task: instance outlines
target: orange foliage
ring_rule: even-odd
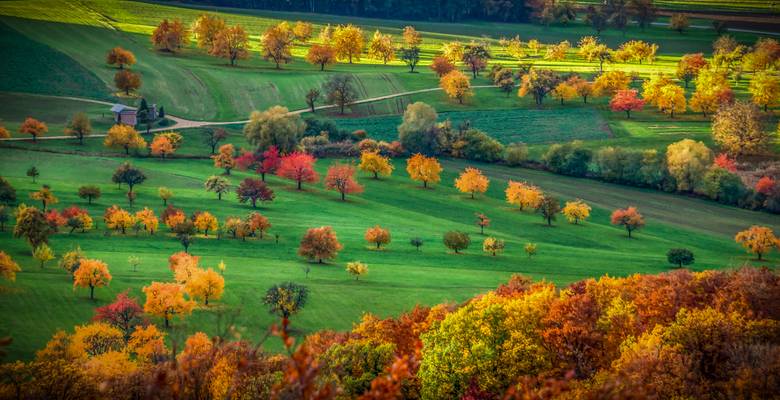
[[[380,249],[382,245],[390,244],[391,238],[390,231],[378,225],[367,229],[365,233],[365,240],[370,243],[375,244],[377,249]]]

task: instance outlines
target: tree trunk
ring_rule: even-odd
[[[302,184],[300,179],[298,180],[297,181],[297,190],[301,190],[302,188]]]
[[[631,229],[627,229],[629,239],[630,238],[631,238],[632,233]]]
[[[90,285],[90,299],[93,300],[94,300],[94,286],[92,285]]]
[[[164,202],[164,206],[167,206],[167,199],[164,198],[163,200]]]
[[[424,180],[423,182],[424,186],[424,188],[427,188],[427,181]]]
[[[218,192],[218,200],[221,200],[222,194],[222,192]]]
[[[630,119],[630,110],[626,110],[627,118]]]
[[[321,71],[324,71],[325,63],[321,63]]]
[[[374,171],[374,179],[378,179],[378,172],[376,171]]]
[[[341,200],[344,201],[345,201],[345,192],[341,192]]]

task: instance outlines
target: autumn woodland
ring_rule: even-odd
[[[778,4],[758,1],[690,0],[478,0],[254,1],[0,0],[0,399],[776,399],[780,397],[780,31]]]

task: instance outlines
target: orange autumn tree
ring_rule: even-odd
[[[330,65],[336,62],[336,54],[334,48],[327,44],[312,44],[305,57],[307,62],[313,65],[319,65],[321,72],[325,70],[326,65]]]
[[[319,181],[319,176],[314,169],[314,164],[317,160],[312,155],[305,153],[296,151],[281,158],[280,164],[276,171],[277,175],[283,178],[296,181],[298,190],[302,190],[302,182],[313,183]]]
[[[364,236],[366,241],[370,243],[375,245],[377,250],[381,248],[382,245],[388,245],[391,241],[391,235],[389,230],[378,225],[367,229]]]
[[[418,153],[407,159],[407,171],[411,179],[414,180],[423,182],[423,187],[427,188],[429,182],[434,183],[440,182],[440,174],[443,169],[435,157],[428,157]]]
[[[132,227],[135,221],[132,215],[127,211],[115,205],[107,209],[104,214],[104,221],[107,228],[120,231],[124,235],[128,229]]]
[[[116,88],[124,92],[126,96],[130,96],[130,91],[139,89],[142,84],[140,74],[127,70],[119,70],[114,76],[114,83]]]
[[[446,75],[457,68],[450,60],[444,56],[436,56],[432,61],[430,67],[437,75],[440,78]]]
[[[112,279],[107,264],[99,260],[91,259],[82,259],[79,264],[78,268],[75,272],[73,276],[74,279],[73,284],[74,289],[78,287],[89,287],[90,291],[90,299],[94,301],[94,289],[97,287],[103,287],[108,285]]]
[[[142,224],[147,232],[152,236],[156,230],[157,231],[159,225],[159,221],[153,210],[152,210],[144,206],[144,210],[140,210],[135,213],[135,220]]]
[[[170,140],[167,136],[163,135],[155,135],[155,136],[150,146],[152,154],[158,156],[163,160],[168,156],[174,153],[175,151],[174,147]]]
[[[487,191],[489,184],[489,179],[483,175],[479,169],[467,167],[455,181],[455,186],[461,193],[470,193],[472,199],[475,199],[475,193],[484,193]]]
[[[234,157],[235,151],[235,147],[231,144],[225,144],[220,147],[217,154],[211,157],[214,162],[214,167],[224,169],[224,175],[230,175],[230,171],[236,166],[236,162]]]
[[[145,286],[142,290],[146,296],[146,300],[144,306],[144,312],[164,319],[165,328],[170,328],[170,321],[175,317],[183,318],[191,313],[195,303],[185,297],[185,291],[182,285],[175,283],[152,282],[149,286]]]
[[[340,250],[344,248],[338,240],[335,232],[329,225],[317,228],[312,228],[308,229],[301,241],[298,251],[298,254],[311,260],[317,260],[318,263],[323,263],[323,260],[327,260],[335,258]]]
[[[31,117],[27,117],[18,129],[19,133],[32,135],[33,139],[33,142],[37,142],[38,137],[43,135],[48,132],[48,126],[43,122]]]
[[[361,154],[361,161],[358,167],[360,170],[374,174],[374,179],[378,179],[380,175],[387,176],[391,175],[394,168],[389,158],[380,155],[378,151],[363,151]]]
[[[154,30],[150,38],[155,48],[162,51],[171,52],[176,52],[189,43],[189,32],[185,25],[178,19],[171,21],[167,19],[163,19],[160,23]]]
[[[198,47],[208,51],[211,49],[218,34],[226,28],[225,20],[219,17],[204,13],[199,16],[192,25],[192,32],[197,42]]]
[[[281,64],[290,62],[292,59],[291,49],[295,38],[293,33],[286,22],[282,22],[267,29],[261,37],[262,53],[264,59],[273,61],[275,64],[275,68],[279,69]]]
[[[471,88],[470,79],[465,74],[458,70],[452,70],[440,78],[440,86],[442,89],[450,98],[458,100],[459,104],[463,104],[464,100],[474,95]]]
[[[186,282],[185,289],[189,295],[195,299],[201,299],[207,307],[210,300],[218,300],[223,296],[225,282],[223,277],[212,269],[208,268],[207,270],[201,269],[197,269],[193,274],[191,278]]]
[[[324,181],[325,189],[338,191],[341,195],[342,202],[346,199],[346,194],[362,193],[364,189],[362,185],[359,184],[355,178],[355,170],[354,166],[346,164],[336,164],[329,167]]]
[[[758,260],[763,260],[763,255],[774,249],[780,249],[780,240],[776,237],[771,229],[767,227],[754,225],[747,229],[736,234],[735,241],[740,244],[749,252],[756,254]]]
[[[611,223],[614,225],[623,226],[626,230],[630,239],[632,236],[632,232],[641,228],[646,224],[643,217],[633,205],[624,209],[618,209],[614,211],[611,216]]]
[[[541,202],[544,196],[542,190],[535,186],[527,183],[510,180],[506,189],[505,194],[507,203],[518,206],[521,211],[525,209],[535,209]]]
[[[160,331],[153,323],[146,326],[138,325],[132,333],[127,343],[127,350],[136,356],[137,360],[144,362],[150,362],[165,356],[168,352],[164,342],[165,333]]]
[[[106,63],[110,65],[116,65],[119,69],[123,69],[125,65],[130,66],[136,63],[136,58],[132,52],[121,47],[115,47],[107,53],[106,59]]]
[[[4,279],[9,281],[14,282],[16,278],[16,273],[21,271],[19,265],[4,251],[0,251],[0,276]]]
[[[228,59],[231,67],[235,65],[237,60],[249,59],[249,37],[247,33],[240,24],[235,26],[223,28],[215,35],[213,42],[209,50],[209,54],[221,58]]]
[[[194,224],[197,229],[203,232],[205,236],[209,236],[208,235],[209,230],[214,231],[218,230],[218,220],[214,215],[209,212],[201,212],[196,215],[194,220]]]
[[[147,143],[135,129],[131,126],[123,124],[117,124],[110,128],[104,140],[104,146],[111,148],[121,148],[125,150],[125,154],[129,154],[130,149],[141,149],[146,147]]]
[[[247,218],[246,222],[248,223],[250,231],[253,233],[256,231],[259,232],[259,238],[262,239],[266,231],[272,227],[272,225],[268,218],[257,212],[252,212]]]
[[[626,112],[627,118],[630,118],[631,111],[640,111],[644,108],[645,100],[638,98],[637,90],[630,89],[628,90],[618,90],[616,94],[612,98],[609,103],[611,111],[618,112],[622,111]]]

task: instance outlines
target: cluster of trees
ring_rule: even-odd
[[[272,355],[248,340],[230,341],[226,332],[210,337],[200,331],[191,335],[177,354],[165,345],[166,331],[146,322],[145,315],[163,318],[187,316],[194,305],[181,284],[156,282],[144,289],[147,298],[143,308],[136,299],[121,293],[114,302],[96,310],[94,323],[76,327],[73,333],[58,332],[33,360],[2,364],[1,393],[35,399],[68,390],[83,396],[126,398],[189,396],[334,399],[338,396],[369,399],[403,398],[541,398],[682,397],[703,398],[725,394],[737,398],[772,398],[778,391],[780,340],[777,335],[780,277],[770,269],[742,268],[737,270],[692,272],[680,270],[664,274],[583,280],[562,288],[516,275],[494,290],[460,303],[417,307],[395,318],[382,319],[369,313],[348,332],[319,331],[308,336],[297,345],[290,335],[291,320],[309,300],[307,287],[287,282],[270,287],[261,301],[282,321],[273,332],[287,346],[289,356]]]
[[[136,64],[136,57],[131,51],[120,47],[114,47],[106,53],[106,63],[113,66],[117,66],[118,70],[115,74],[114,79],[114,85],[128,97],[131,91],[134,91],[140,88],[142,83],[140,73],[130,70],[130,67]],[[153,41],[156,36],[152,35]],[[157,29],[154,34],[157,35]]]

